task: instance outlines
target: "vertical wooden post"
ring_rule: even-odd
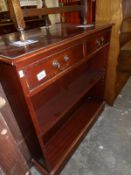
[[[88,0],[80,0],[81,5],[85,6],[84,7],[84,10],[81,11],[82,24],[87,24],[87,19],[88,7],[87,9],[88,5]]]
[[[20,31],[25,29],[25,23],[21,7],[20,6],[20,1],[18,0],[8,0],[7,3],[8,1],[9,10],[11,18],[15,25],[18,31],[19,30]]]
[[[44,21],[45,21],[45,25],[48,26],[52,23],[50,21],[48,15],[44,15],[42,16]],[[42,8],[45,7],[47,7],[45,1],[46,0],[42,0]]]
[[[106,87],[105,98],[106,102],[107,102],[112,105],[114,100],[116,96],[117,81],[118,77],[117,70],[118,59],[120,51],[120,30],[123,18],[122,9],[122,0],[113,0],[115,1],[107,0],[97,0],[96,3],[96,22],[103,22],[110,23],[114,23],[112,30],[112,34],[111,39],[109,56],[108,63],[107,75],[106,82]]]

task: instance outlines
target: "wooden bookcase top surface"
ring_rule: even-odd
[[[0,36],[0,61],[9,63],[10,64],[15,64],[15,62],[18,62],[24,59],[26,59],[33,55],[44,51],[45,52],[51,50],[49,49],[54,49],[59,46],[65,45],[65,43],[67,44],[74,40],[82,38],[105,29],[111,27],[111,24],[96,24],[91,27],[79,27],[74,25],[64,24],[56,24],[54,25],[48,27],[50,28],[38,28],[31,30],[24,31],[23,33],[19,33],[19,32],[3,35]],[[15,43],[19,41],[25,42],[23,41],[30,41],[30,40],[35,42],[31,44],[26,44],[23,46],[13,45],[18,43]]]

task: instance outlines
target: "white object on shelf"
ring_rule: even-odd
[[[38,40],[26,40],[24,41],[19,41],[11,42],[10,45],[18,47],[20,47],[32,44],[38,42]]]

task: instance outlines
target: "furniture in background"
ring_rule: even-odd
[[[88,24],[96,22],[95,21],[95,11],[96,1],[94,0],[95,1],[90,0],[86,0],[85,7],[86,5],[86,20]],[[64,23],[77,24],[81,24],[81,14],[78,12],[69,12],[71,13],[67,13],[61,14],[61,21],[66,22]],[[81,5],[81,1],[79,0],[69,0],[71,1],[65,0],[59,0],[59,1],[60,6],[64,7],[62,6],[77,5]]]
[[[20,5],[20,1],[18,0],[8,0],[9,10],[11,19],[15,25],[15,26],[18,31],[22,31],[22,30],[26,29],[26,27],[25,18],[30,17],[30,18],[36,16],[44,16],[50,14],[60,14],[72,12],[80,12],[81,16],[81,23],[86,24],[87,22],[87,15],[86,17],[87,11],[87,1],[81,0],[80,1],[80,5],[70,5],[59,7],[48,8],[46,7],[45,6],[45,0],[43,0],[43,4],[44,6],[41,8],[40,8],[22,9]]]
[[[73,24],[80,24],[81,22],[81,14],[78,12],[71,12],[67,13],[61,13],[60,16],[60,21],[63,22]],[[76,1],[70,0],[72,1],[63,0],[59,0],[59,5],[60,7],[72,5],[80,5],[80,0]]]
[[[131,1],[129,0],[118,0],[114,1],[106,0],[97,0],[96,3],[96,22],[110,22],[114,23],[114,24],[112,32],[111,43],[109,56],[108,65],[107,75],[106,86],[106,93],[105,97],[106,101],[110,104],[114,104],[113,103],[116,97],[120,92],[120,91],[127,81],[131,74],[131,9]]]
[[[25,31],[26,41],[31,40],[36,41],[33,43],[18,47],[12,43],[18,41],[18,33],[9,34],[6,38],[6,43],[4,43],[4,37],[1,41],[0,55],[0,80],[7,96],[17,121],[30,151],[33,161],[33,162],[43,175],[56,174],[60,171],[66,162],[70,157],[104,108],[104,92],[108,53],[110,41],[111,25],[96,25],[89,28],[81,28],[67,24],[57,24],[49,28],[42,29],[38,28],[34,30]],[[9,39],[14,37],[14,41],[10,42]]]
[[[5,95],[0,83],[0,174],[3,175],[18,175],[16,174],[22,175],[26,174],[27,175],[31,175],[30,171],[29,170],[29,163],[31,166],[31,158],[29,152],[29,151],[21,134],[20,130],[13,114],[11,110],[8,102]]]
[[[0,35],[4,34],[13,33],[11,32],[16,32],[17,30],[17,29],[14,22],[13,21],[10,16],[10,15],[9,11],[3,11],[5,12],[0,12]],[[50,24],[50,21],[47,15],[43,15],[45,16],[41,16],[25,17],[24,19],[26,28],[25,28],[26,30],[31,29],[38,27],[44,26],[48,24],[46,23]],[[23,6],[20,8],[24,10],[29,9],[35,9],[38,7],[36,6]],[[42,5],[45,6],[45,4]]]
[[[60,13],[60,22],[75,24],[88,23],[94,23],[95,21],[95,0],[94,1],[90,0],[82,1],[84,0],[69,0],[71,1],[63,0],[59,0],[59,7],[53,8],[46,8],[45,0],[41,1],[43,2],[43,8],[45,9],[38,9],[37,6],[30,6],[32,5],[26,6],[22,6],[21,8],[19,0],[15,0],[13,1],[8,1],[9,7],[9,11],[0,12],[0,34],[4,34],[14,32],[18,30],[27,29],[25,30],[29,29],[42,26],[49,25],[50,23],[49,19],[47,15],[51,13]],[[35,14],[32,14],[32,11],[35,12]],[[20,18],[18,16],[19,14]],[[39,15],[42,14],[44,15]]]
[[[131,9],[130,11],[131,7],[131,1],[127,0],[123,0],[122,4],[123,6],[122,11],[123,9],[123,19],[121,27],[120,42],[120,55],[118,61],[118,71],[120,72],[124,72],[131,73]]]

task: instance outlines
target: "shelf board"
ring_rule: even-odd
[[[88,71],[83,74],[83,75],[79,77],[74,81],[67,87],[66,86],[65,90],[60,92],[57,96],[53,98],[47,103],[42,106],[37,112],[37,118],[39,122],[41,130],[41,136],[42,136],[48,132],[54,125],[62,120],[63,120],[63,116],[67,114],[74,106],[76,104],[86,95],[91,88],[96,85],[98,81],[100,81],[103,75],[103,72],[91,72],[89,73]]]
[[[73,152],[85,135],[86,133],[90,128],[96,120],[98,116],[102,111],[104,107],[104,103],[102,101],[98,100],[85,100],[82,105],[80,105],[78,109],[73,113],[69,120],[66,121],[66,122],[59,130],[49,141],[46,145],[47,154],[54,173],[58,171],[60,166],[62,166],[64,162],[68,160]]]

